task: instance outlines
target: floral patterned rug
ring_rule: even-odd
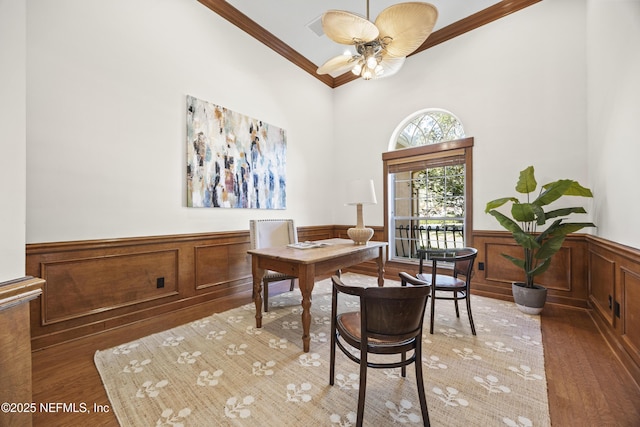
[[[263,328],[255,328],[255,306],[251,304],[96,353],[94,359],[115,413],[121,426],[297,426],[311,423],[324,426],[354,426],[358,395],[359,366],[337,350],[335,386],[329,386],[331,281],[324,280],[316,283],[312,299],[311,352],[302,352],[300,292],[296,290],[270,298],[271,310],[263,315]],[[437,301],[434,335],[428,333],[428,309],[423,334],[423,368],[431,425],[439,426],[550,426],[543,352],[539,317],[523,314],[511,303],[473,295],[472,304],[477,336],[471,334],[466,311],[461,307],[461,317],[456,319],[452,301]],[[412,364],[403,379],[399,369],[368,369],[364,425],[383,426],[396,424],[423,425]],[[376,278],[348,273],[342,276],[346,284],[357,286],[376,286]],[[357,310],[357,300],[345,296],[340,302],[340,310]],[[385,286],[398,286],[398,282],[386,281]]]

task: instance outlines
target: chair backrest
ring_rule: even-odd
[[[250,220],[250,239],[251,249],[257,249],[271,247],[279,247],[294,243],[298,243],[297,231],[293,219],[266,219],[264,220]]]
[[[430,291],[430,286],[406,287],[368,288],[361,300],[361,311],[365,321],[367,333],[370,337],[382,339],[386,336],[412,336],[422,328],[426,304]],[[404,292],[409,289],[413,291]]]
[[[390,337],[406,339],[416,336],[421,331],[424,317],[427,300],[430,294],[430,286],[392,287],[365,287],[345,286],[337,276],[332,276],[334,291],[360,296],[361,319],[363,328],[362,335],[366,335],[370,338],[383,340]]]
[[[437,250],[421,251],[420,256],[419,274],[423,272],[423,260],[428,253],[428,259],[433,262],[432,269],[432,274],[436,274],[437,262],[448,262],[454,264],[453,271],[454,278],[462,274],[468,283],[472,276],[475,260],[477,256],[477,249],[469,247],[464,247],[464,248],[441,250]]]
[[[474,248],[463,248],[455,250],[455,254],[456,253],[454,261],[454,276],[462,275],[465,276],[465,279],[470,279],[473,274],[474,263],[477,256],[477,250]]]

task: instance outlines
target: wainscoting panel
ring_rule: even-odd
[[[629,349],[631,355],[633,355],[636,363],[640,364],[640,275],[636,272],[630,271],[626,268],[622,268],[621,283],[623,307],[621,316],[624,320],[622,327],[622,337],[626,347]]]
[[[475,273],[472,282],[477,293],[482,295],[507,299],[511,299],[511,284],[515,281],[524,281],[523,272],[500,254],[504,253],[519,258],[523,257],[522,249],[514,243],[510,233],[486,231],[473,231],[473,247],[478,249]],[[556,255],[547,271],[535,278],[535,282],[547,288],[549,302],[586,308],[588,296],[587,276],[588,272],[588,260],[586,256],[587,244],[585,238],[580,235],[568,237],[562,248]]]
[[[614,318],[613,314],[615,286],[615,270],[616,268],[615,261],[607,256],[592,249],[589,254],[590,256],[590,272],[589,276],[590,290],[589,298],[592,305],[597,309],[609,326],[614,327]]]
[[[485,263],[485,268],[484,279],[488,281],[505,283],[510,288],[513,281],[523,281],[524,277],[521,269],[517,268],[512,262],[502,256],[503,253],[514,257],[523,258],[523,252],[522,248],[514,243],[505,244],[504,242],[487,242],[483,248],[489,261]],[[571,292],[572,277],[571,258],[572,247],[563,247],[555,256],[551,265],[545,273],[535,277],[535,283],[550,289],[566,292]]]
[[[41,264],[42,275],[46,280],[45,290],[42,302],[42,324],[47,325],[104,311],[178,294],[177,281],[178,255],[176,250],[143,252],[142,253],[126,254],[47,262]]]
[[[194,248],[195,252],[195,265],[196,289],[205,289],[214,286],[223,286],[232,282],[251,282],[251,269],[250,258],[246,251],[251,247],[249,243],[235,244],[226,243],[204,246],[197,246]]]

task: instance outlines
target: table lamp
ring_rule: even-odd
[[[373,229],[364,227],[363,215],[362,208],[363,204],[377,204],[374,187],[373,180],[357,180],[349,183],[347,190],[347,195],[348,199],[347,205],[356,205],[357,209],[357,224],[355,228],[349,228],[347,231],[348,236],[353,240],[356,245],[365,245],[370,240],[374,233]]]

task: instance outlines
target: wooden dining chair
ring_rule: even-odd
[[[430,285],[415,283],[416,279],[408,275],[406,280],[411,280],[415,286],[393,287],[372,287],[346,286],[337,275],[333,275],[330,364],[330,385],[334,385],[336,346],[350,359],[360,365],[359,393],[356,426],[362,426],[365,403],[367,368],[387,369],[401,367],[401,376],[406,377],[406,366],[413,363],[415,367],[418,394],[424,426],[430,425],[423,380],[422,365],[422,329],[426,306],[430,293]],[[340,293],[359,297],[360,305],[359,311],[338,313],[338,297]],[[370,361],[368,357],[369,353],[389,355],[397,354],[401,355],[398,361]],[[350,351],[349,346],[360,350],[359,355],[355,355]],[[412,356],[407,359],[407,352]]]
[[[298,243],[297,231],[293,219],[264,219],[262,220],[250,220],[250,243],[251,249],[259,249],[263,248],[285,246],[289,244]],[[268,301],[268,292],[269,284],[277,281],[290,280],[290,291],[293,290],[296,277],[273,271],[267,270],[263,278],[264,311],[268,312],[269,308]]]
[[[418,251],[419,257],[419,271],[416,277],[422,281],[433,285],[431,291],[430,331],[433,335],[434,328],[436,300],[454,300],[456,316],[460,318],[458,300],[466,300],[466,306],[472,334],[476,335],[475,325],[473,320],[470,299],[470,288],[477,251],[475,248],[465,247],[466,248],[438,250],[430,249]],[[453,263],[451,275],[438,273],[447,270],[441,266],[443,262]],[[431,273],[425,273],[422,268],[426,258],[433,263]],[[441,263],[439,268],[438,263]]]

